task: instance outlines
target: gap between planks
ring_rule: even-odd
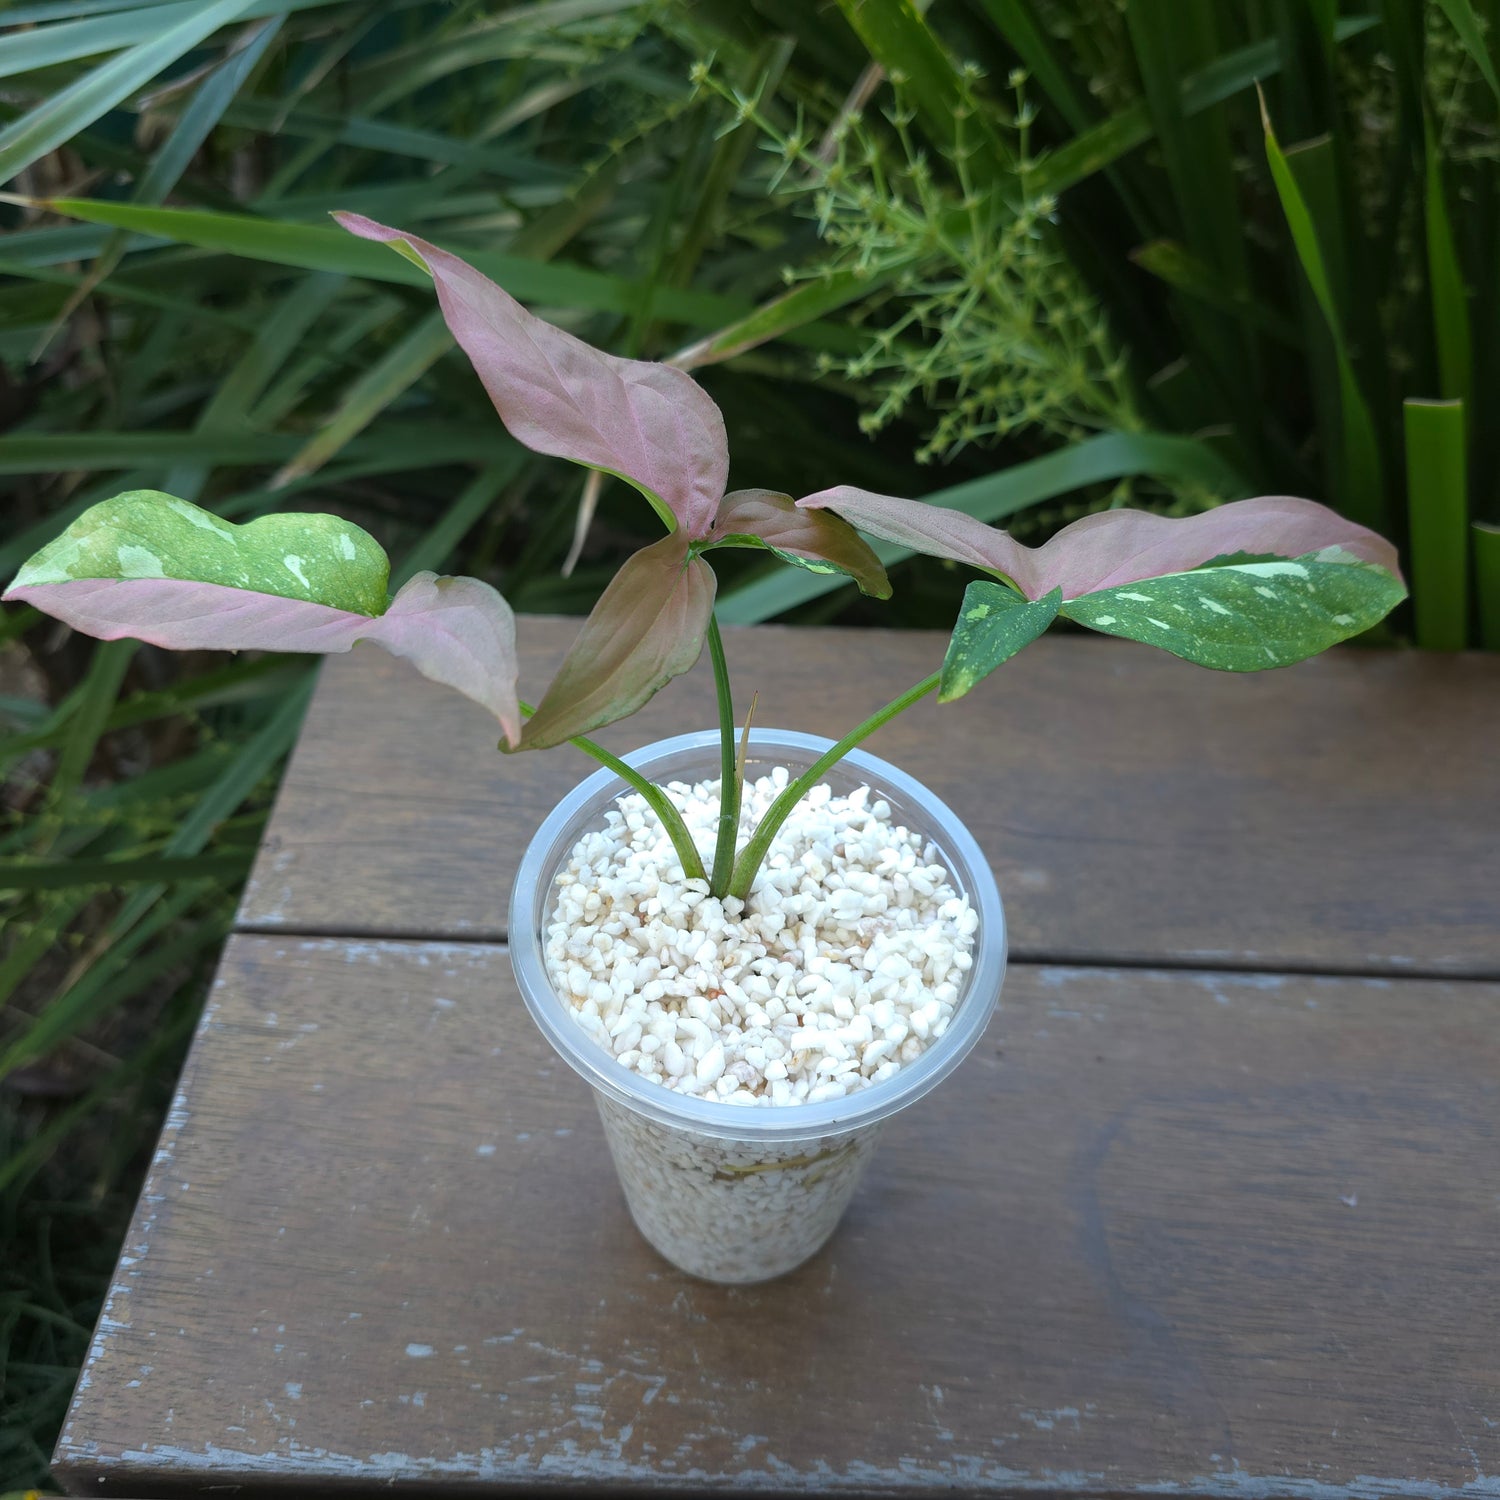
[[[1061,952],[1011,950],[1007,965],[1012,968],[1055,968],[1096,971],[1268,974],[1290,977],[1430,981],[1472,984],[1500,983],[1500,965],[1482,970],[1459,972],[1436,965],[1412,964],[1408,966],[1338,964],[1318,965],[1277,962],[1257,962],[1212,952],[1181,956],[1082,956]],[[381,930],[301,927],[261,923],[237,924],[231,931],[236,936],[308,941],[430,944],[436,946],[508,948],[508,934],[483,929],[469,934],[442,933],[396,928]]]

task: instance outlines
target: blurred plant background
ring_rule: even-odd
[[[1310,494],[1400,541],[1415,599],[1390,636],[1431,648],[1500,647],[1500,427],[1481,418],[1500,388],[1500,88],[1494,55],[1500,0],[660,0],[373,0],[24,0],[0,10],[0,380],[0,579],[92,502],[129,488],[164,488],[238,522],[282,508],[339,511],[383,540],[401,578],[428,566],[490,578],[521,611],[584,613],[622,554],[650,537],[649,509],[615,483],[584,505],[576,471],[517,449],[500,427],[414,266],[329,225],[330,209],[359,209],[460,250],[532,306],[605,348],[691,367],[726,411],[738,484],[807,492],[839,481],[942,500],[1036,540],[1091,508],[1128,503],[1182,513],[1255,492]],[[0,923],[0,1490],[47,1484],[47,1461],[165,1104],[313,679],[306,659],[191,657],[77,639],[24,608],[0,616]],[[827,578],[727,555],[722,617],[949,626],[964,578],[886,546],[898,592],[877,614]]]

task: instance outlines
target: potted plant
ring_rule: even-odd
[[[1307,500],[1261,497],[1180,520],[1121,510],[1085,517],[1034,550],[959,512],[842,486],[805,497],[725,488],[729,453],[717,406],[684,371],[606,355],[538,319],[453,254],[355,215],[338,216],[353,233],[389,243],[432,274],[443,313],[513,435],[531,448],[622,477],[646,496],[668,533],[629,558],[609,583],[535,710],[519,700],[514,617],[500,594],[481,580],[419,574],[389,599],[386,555],[358,526],[328,515],[272,515],[239,527],[167,494],[135,491],[93,507],[25,564],[7,592],[96,637],[133,636],[164,647],[339,652],[371,640],[488,708],[508,753],[574,743],[604,767],[553,810],[524,855],[511,904],[510,936],[519,987],[544,1034],[592,1086],[633,1215],[649,1241],[687,1271],[723,1282],[765,1279],[798,1265],[833,1232],[883,1121],[946,1077],[978,1039],[996,1004],[1006,960],[1003,909],[987,862],[959,820],[916,781],[856,748],[876,729],[928,694],[958,699],[1061,617],[1219,669],[1245,671],[1288,665],[1369,628],[1405,596],[1393,548],[1376,535]],[[889,596],[886,574],[859,530],[974,567],[982,576],[969,584],[943,663],[836,742],[738,724],[714,610],[715,577],[706,555],[721,547],[765,547],[792,565],[848,574],[869,595]],[[586,736],[630,714],[698,659],[706,642],[718,688],[719,726],[618,758]]]

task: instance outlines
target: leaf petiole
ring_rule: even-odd
[[[719,898],[725,894],[734,868],[740,809],[740,785],[736,775],[735,733],[736,729],[730,683],[722,639],[716,616],[710,614],[707,637],[715,681],[721,745],[721,778],[720,809],[710,891]]]
[[[682,864],[685,878],[692,880],[707,879],[701,857],[680,814],[663,789],[653,783],[625,761],[586,736],[576,736],[567,741],[616,774],[643,797],[662,823]],[[535,711],[531,705],[523,702],[519,706],[523,716],[529,718]]]
[[[789,814],[826,772],[871,734],[938,687],[942,677],[939,670],[878,710],[814,761],[805,772],[786,787],[769,808],[736,862],[727,893],[742,900],[747,897],[772,842]]]

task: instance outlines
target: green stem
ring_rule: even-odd
[[[722,639],[716,617],[711,614],[707,635],[716,688],[721,744],[721,780],[720,809],[710,891],[719,898],[725,894],[734,868],[740,809],[740,791],[735,746],[735,724],[732,697]]]
[[[701,857],[680,814],[665,792],[622,759],[587,737],[577,735],[568,742],[620,777],[643,797],[659,818],[671,841],[682,865],[685,877],[689,879],[707,879]],[[536,710],[524,702],[519,705],[523,716],[530,717]]]
[[[942,674],[939,670],[884,706],[825,752],[778,796],[766,813],[737,860],[729,886],[729,894],[742,900],[747,897],[772,841],[793,809],[827,771],[871,734],[938,687]]]

